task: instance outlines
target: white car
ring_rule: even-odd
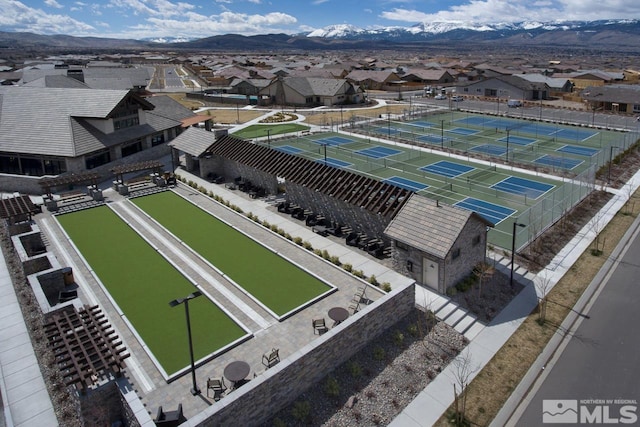
[[[464,100],[465,99],[461,96],[459,95],[455,95],[451,97],[451,100],[454,102],[460,102]]]
[[[443,100],[447,99],[447,96],[443,94],[439,94],[434,97],[435,100]]]

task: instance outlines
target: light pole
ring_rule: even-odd
[[[613,149],[617,149],[619,147],[614,146],[610,146],[610,158],[609,162],[608,169],[607,183],[610,183],[611,173],[611,168],[613,157],[612,158]]]
[[[270,135],[271,129],[267,129],[267,138],[268,146],[270,149]]]
[[[192,340],[190,321],[189,311],[188,306],[188,301],[202,295],[201,291],[196,291],[183,298],[176,299],[169,302],[170,307],[174,307],[181,304],[184,304],[186,317],[187,328],[190,357],[192,379],[192,383],[191,394],[195,396],[201,392],[196,383],[195,368]]]
[[[444,124],[445,120],[441,120],[441,148],[443,151],[444,147]]]
[[[513,279],[514,269],[515,255],[516,233],[517,228],[515,227],[525,227],[526,225],[521,223],[517,223],[517,217],[513,224],[512,239],[511,263],[510,280],[510,287],[513,288]]]

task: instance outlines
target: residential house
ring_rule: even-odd
[[[385,229],[384,234],[392,240],[393,256],[398,262],[400,272],[415,280],[421,285],[443,293],[471,274],[477,265],[485,261],[487,230],[494,225],[474,212],[450,205],[444,204],[419,195],[413,194]]]
[[[268,86],[260,90],[260,95],[267,98],[271,104],[283,104],[297,106],[329,106],[349,104],[356,104],[364,102],[364,95],[362,90],[357,86],[344,79],[330,79],[299,77],[286,77],[276,79]]]
[[[402,76],[402,79],[406,81],[409,85],[424,86],[438,86],[450,84],[454,82],[454,77],[446,70],[434,69],[410,69],[407,73]]]
[[[561,97],[565,94],[573,92],[573,85],[569,79],[565,78],[554,78],[543,75],[543,74],[532,73],[530,74],[520,74],[516,76],[520,78],[535,84],[546,85],[549,89],[549,95],[553,97]]]
[[[395,72],[389,71],[356,70],[352,70],[345,78],[347,80],[362,87],[365,90],[386,90],[393,82],[397,82],[401,80],[399,76]]]
[[[621,85],[594,86],[585,88],[580,94],[581,98],[588,103],[589,110],[596,111],[608,111],[635,114],[640,113],[640,85]]]
[[[616,82],[621,82],[624,78],[624,73],[620,72],[607,72],[599,70],[584,70],[579,72],[557,74],[553,74],[553,78],[568,78],[573,84],[575,89],[581,90],[587,87],[602,86]]]
[[[499,77],[495,77],[470,83],[465,85],[458,86],[457,91],[459,94],[472,96],[487,97],[502,99],[507,99],[511,98],[525,100],[532,100],[547,99],[549,92],[549,88],[546,83],[531,82],[518,76],[503,76]]]

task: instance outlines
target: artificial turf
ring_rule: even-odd
[[[185,310],[183,305],[171,308],[168,303],[173,299],[185,297],[196,289],[190,282],[132,229],[107,207],[103,206],[58,216],[58,220],[154,356],[169,375],[189,365],[189,354]],[[231,318],[205,296],[189,301],[189,308],[193,341],[194,356],[197,360],[247,334]]]
[[[152,195],[133,199],[134,203],[212,264],[222,271],[244,289],[276,314],[281,316],[329,290],[328,285],[229,226],[198,207],[172,192],[163,192]]]

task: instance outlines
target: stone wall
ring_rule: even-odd
[[[337,328],[333,328],[312,342],[236,391],[187,421],[184,426],[204,426],[237,425],[250,426],[259,425],[293,402],[298,396],[323,378],[330,372],[372,341],[397,320],[407,316],[415,306],[415,288],[413,284],[396,289],[348,319]]]

